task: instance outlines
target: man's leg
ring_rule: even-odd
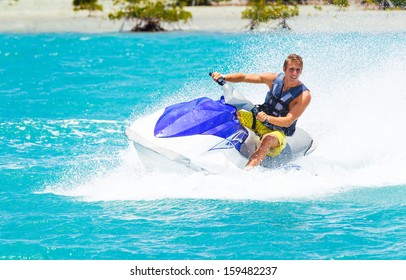
[[[246,169],[257,166],[258,165],[263,161],[267,154],[269,150],[269,149],[277,147],[280,144],[278,139],[276,136],[269,134],[265,134],[262,138],[260,144],[258,148],[251,156],[248,162],[245,167],[245,169]]]

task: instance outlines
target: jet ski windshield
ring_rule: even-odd
[[[206,97],[202,97],[191,101],[175,104],[167,107],[157,122],[154,129],[154,136],[160,138],[186,136],[199,134],[214,135],[224,138],[226,138],[243,128],[236,116],[236,107],[225,104],[225,103],[223,98],[216,101]]]

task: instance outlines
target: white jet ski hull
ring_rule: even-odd
[[[242,145],[239,152],[227,139],[212,135],[194,135],[178,137],[160,138],[154,136],[154,127],[164,110],[162,110],[137,120],[125,131],[128,138],[133,144],[141,162],[146,169],[175,171],[188,170],[203,171],[214,174],[223,173],[232,170],[242,169],[246,164],[249,158],[259,145],[260,139],[255,133],[248,129],[249,135]],[[287,146],[281,154],[276,158],[267,157],[261,165],[268,168],[276,168],[297,158],[310,153],[315,149],[315,143],[308,133],[298,127],[293,136],[287,138]]]

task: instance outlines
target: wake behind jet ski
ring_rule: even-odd
[[[232,85],[224,81],[218,80],[223,89],[223,94],[219,100],[213,100],[207,97],[203,97],[169,106],[164,109],[137,120],[126,130],[126,135],[133,144],[143,165],[148,168],[167,170],[191,169],[215,174],[234,169],[243,169],[248,159],[257,148],[261,139],[250,129],[243,126],[237,118],[237,110],[243,109],[248,111],[255,110],[255,105],[234,89]],[[310,154],[316,146],[311,136],[304,129],[297,128],[293,135],[287,137],[287,146],[276,158],[266,157],[261,166],[268,168],[276,168],[287,164],[300,157]]]

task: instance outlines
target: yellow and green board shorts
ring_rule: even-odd
[[[279,143],[279,146],[269,149],[267,155],[271,157],[275,157],[279,155],[286,146],[286,135],[282,132],[277,130],[273,130],[265,126],[261,121],[257,120],[256,121],[256,130],[255,132],[261,137],[266,134],[269,134],[274,136],[278,139]],[[241,123],[241,124],[250,129],[252,129],[253,119],[253,117],[252,112],[244,111],[245,110],[240,110],[238,111],[239,115],[239,119]]]

